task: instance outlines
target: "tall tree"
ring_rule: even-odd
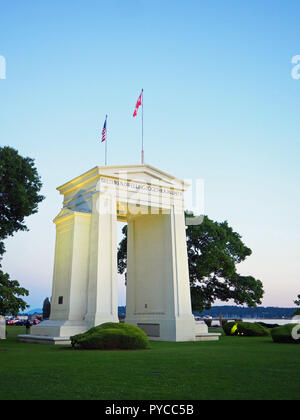
[[[15,232],[20,231],[28,230],[24,222],[24,218],[38,212],[38,204],[45,198],[39,194],[42,184],[39,176],[37,170],[34,165],[34,160],[28,157],[24,158],[18,154],[17,150],[7,146],[0,148],[0,257],[5,250],[3,241],[9,236],[13,235]]]
[[[43,317],[44,321],[45,319],[49,319],[51,311],[51,304],[49,299],[48,297],[44,300],[43,307]]]
[[[117,254],[118,262],[118,272],[121,274],[125,274],[125,285],[127,282],[127,225],[124,225],[122,229],[122,233],[124,236],[122,240],[120,241]]]
[[[20,310],[22,311],[29,307],[24,300],[20,297],[28,296],[29,292],[24,288],[20,287],[20,284],[15,280],[10,280],[9,275],[0,270],[0,315],[4,316],[8,314],[13,314],[11,315],[17,316]]]
[[[189,226],[187,230],[187,245],[190,277],[191,293],[193,308],[199,310],[210,309],[212,304],[217,300],[226,301],[233,300],[236,304],[241,305],[245,304],[250,307],[254,307],[260,304],[264,293],[262,282],[251,276],[242,276],[237,273],[236,265],[246,259],[253,252],[241,241],[241,236],[230,227],[226,221],[221,223],[215,222],[205,216],[202,224],[194,226]]]
[[[23,231],[28,230],[24,222],[25,217],[38,212],[38,204],[45,198],[39,194],[42,184],[39,176],[34,164],[34,160],[28,157],[25,158],[19,155],[17,151],[9,146],[0,147],[0,261],[5,251],[4,240],[18,231]],[[9,275],[0,270],[0,315],[10,314],[17,315],[19,311],[27,308],[28,306],[22,297],[30,295],[27,289],[22,288],[17,280],[10,280]]]
[[[212,304],[217,300],[225,301],[234,300],[235,303],[241,305],[245,304],[250,307],[254,307],[260,304],[264,293],[262,282],[251,276],[242,276],[236,272],[236,264],[245,260],[247,256],[251,255],[252,251],[243,243],[239,234],[233,231],[226,221],[221,223],[215,222],[205,216],[202,224],[194,226],[189,226],[187,230],[187,245],[190,279],[191,295],[193,310],[197,310],[210,309]],[[127,229],[126,225],[123,229],[124,238],[120,242],[118,250],[118,269],[120,274],[126,273],[127,253]]]

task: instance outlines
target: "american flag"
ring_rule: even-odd
[[[107,131],[106,127],[107,121],[107,115],[106,117],[102,131],[102,138],[101,142],[102,142],[106,141]]]

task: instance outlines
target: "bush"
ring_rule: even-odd
[[[234,324],[238,322],[242,322],[242,319],[234,319],[234,322],[232,318],[230,321],[229,319],[223,319],[222,322],[222,327],[224,327],[224,325],[230,322],[233,322]]]
[[[268,336],[270,335],[270,331],[266,328],[258,323],[240,322],[229,322],[224,325],[223,324],[223,329],[226,335],[231,336],[235,336],[240,335],[238,336],[257,337],[263,337]]]
[[[91,329],[85,333],[76,335],[71,338],[72,347],[76,349],[99,349],[103,350],[112,349],[143,349],[148,348],[149,344],[147,335],[139,328],[135,326],[123,323],[113,323],[105,323]]]
[[[277,327],[280,325],[278,324],[268,324],[263,322],[259,322],[259,324],[268,329],[272,329]]]
[[[294,312],[293,316],[300,316],[300,309],[298,309]]]
[[[289,343],[300,344],[300,338],[296,340],[292,337],[292,331],[295,326],[296,326],[300,324],[285,324],[287,325],[280,326],[276,328],[272,329],[271,333],[273,341],[277,343]],[[300,332],[300,326],[299,326],[298,333]]]

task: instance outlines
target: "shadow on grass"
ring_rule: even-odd
[[[141,351],[150,350],[150,348],[144,349],[78,349],[70,346],[68,347],[60,347],[59,350],[62,351],[70,351],[81,352],[92,351],[96,351],[101,352],[99,351],[114,352],[119,352],[119,351],[123,352],[130,351],[128,352]]]

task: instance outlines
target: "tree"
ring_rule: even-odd
[[[118,272],[121,274],[125,273],[125,283],[126,285],[127,275],[127,225],[125,225],[122,229],[122,233],[124,236],[122,240],[120,241],[117,254],[118,264]]]
[[[217,300],[226,301],[233,300],[236,304],[241,305],[245,304],[249,307],[255,307],[260,304],[264,293],[262,282],[251,276],[242,276],[236,272],[236,265],[246,259],[246,257],[251,255],[252,251],[243,243],[239,234],[233,231],[226,221],[220,223],[210,220],[206,215],[202,224],[194,226],[189,226],[187,230],[187,245],[189,264],[191,295],[193,308],[199,310],[210,309],[212,304]]]
[[[300,306],[300,293],[297,297],[298,299],[293,302],[298,306]]]
[[[43,307],[43,317],[44,321],[45,319],[49,319],[51,311],[51,304],[49,299],[48,297],[44,300]]]
[[[28,230],[24,222],[24,218],[37,212],[38,210],[38,204],[45,198],[41,195],[39,195],[42,185],[40,178],[34,164],[34,160],[28,157],[25,158],[19,155],[17,151],[9,146],[4,147],[0,147],[0,257],[5,251],[3,240],[12,235],[16,232]]]
[[[10,280],[9,275],[4,273],[0,269],[0,315],[4,316],[8,314],[13,314],[11,315],[17,316],[20,310],[22,311],[29,307],[26,303],[20,296],[28,296],[29,292],[25,289],[21,287],[17,280]]]
[[[188,227],[187,232],[187,248],[190,278],[191,296],[193,310],[201,311],[205,309],[210,309],[212,304],[217,300],[225,301],[234,300],[235,303],[241,305],[245,304],[250,307],[254,307],[260,304],[264,293],[262,282],[251,276],[242,276],[236,272],[236,264],[245,260],[247,256],[251,255],[252,251],[244,245],[239,234],[233,231],[226,221],[221,223],[215,222],[205,216],[202,224]],[[123,229],[124,238],[120,242],[118,250],[118,270],[120,274],[126,273],[127,253],[127,229],[126,225]]]
[[[42,184],[36,168],[35,168],[33,159],[20,156],[16,150],[7,146],[5,147],[0,147],[0,261],[5,251],[4,241],[8,236],[12,236],[15,232],[28,230],[24,222],[24,218],[38,211],[38,204],[45,198],[39,194]],[[20,310],[23,310],[29,306],[18,296],[28,296],[29,292],[25,289],[15,280],[10,280],[9,275],[0,270],[0,314],[5,315],[9,313],[17,315]]]

